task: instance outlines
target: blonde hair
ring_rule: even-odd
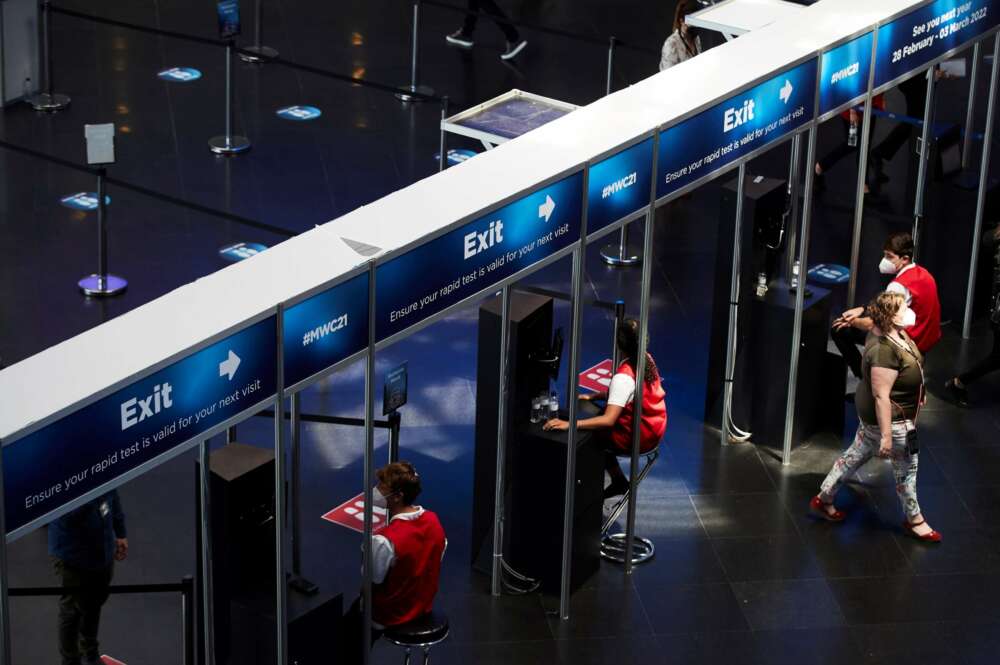
[[[877,296],[867,305],[867,313],[872,319],[875,325],[884,333],[890,332],[894,326],[893,320],[905,303],[905,299],[903,295],[897,292],[884,291]]]

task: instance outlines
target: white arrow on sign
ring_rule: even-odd
[[[545,221],[548,222],[553,212],[556,205],[550,195],[546,195],[546,201],[538,207],[538,214],[539,218],[544,217]]]
[[[241,362],[240,357],[235,354],[232,350],[229,350],[227,359],[219,364],[219,377],[226,376],[231,381],[237,370]]]
[[[790,98],[793,91],[793,87],[789,80],[786,79],[783,87],[779,90],[779,95],[782,101],[787,104]]]

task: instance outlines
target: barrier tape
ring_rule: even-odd
[[[161,593],[184,593],[193,589],[193,583],[171,583],[163,584],[118,585],[109,587],[108,592],[112,594],[138,594]],[[8,596],[13,597],[63,596],[66,592],[83,588],[76,586],[62,586],[60,587],[30,587],[8,588]]]

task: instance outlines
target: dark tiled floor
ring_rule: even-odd
[[[845,432],[812,437],[783,466],[771,446],[721,446],[715,423],[705,424],[704,406],[718,234],[720,186],[714,183],[658,213],[651,313],[651,345],[668,391],[670,426],[662,456],[641,488],[637,529],[656,543],[656,557],[629,577],[607,564],[572,597],[569,621],[557,618],[558,598],[548,595],[490,597],[487,577],[470,570],[476,382],[476,308],[470,308],[378,354],[378,373],[408,360],[411,398],[403,413],[402,448],[428,481],[421,501],[440,513],[450,536],[438,605],[452,617],[452,638],[433,652],[437,663],[597,664],[992,663],[1000,643],[1000,473],[1000,377],[987,378],[973,393],[973,409],[959,410],[939,397],[944,379],[983,352],[990,333],[980,324],[965,342],[952,322],[928,363],[933,392],[921,425],[920,501],[931,523],[945,533],[945,544],[932,549],[905,537],[890,471],[873,461],[836,497],[849,519],[836,526],[808,519],[805,506],[857,424],[849,405]],[[120,129],[115,175],[164,192],[299,232],[435,172],[437,107],[406,107],[383,93],[277,67],[237,66],[237,125],[255,141],[251,153],[232,160],[213,159],[204,142],[221,128],[222,61],[214,48],[54,17],[57,86],[75,99],[68,112],[42,118],[19,106],[0,113],[0,137],[77,162],[83,160],[82,123],[115,120]],[[82,300],[74,281],[93,268],[94,217],[59,207],[58,197],[93,186],[86,177],[0,151],[0,357],[13,363],[223,266],[215,251],[236,240],[276,243],[279,237],[114,189],[110,220],[112,267],[133,280],[127,295],[108,303]],[[425,8],[422,31],[424,78],[460,110],[515,87],[577,103],[591,102],[602,93],[606,50],[536,33],[514,67],[499,64],[500,35],[488,22],[481,25],[481,47],[467,54],[446,47],[440,37],[456,27],[455,14]],[[329,3],[286,0],[265,3],[266,40],[294,60],[393,84],[407,78],[409,3],[399,0]],[[302,451],[302,574],[351,602],[359,583],[358,536],[321,522],[317,516],[361,490],[363,437],[355,428],[305,426]],[[189,452],[122,489],[133,553],[115,572],[119,583],[173,582],[194,569],[193,455]],[[666,33],[673,3],[554,0],[504,4],[525,20],[656,46]],[[133,665],[180,662],[178,603],[175,598],[122,596],[108,602],[102,634],[107,651]],[[961,320],[955,304],[963,298],[972,194],[934,180],[929,189],[927,259],[938,277],[948,320]],[[854,170],[846,159],[830,172],[814,218],[810,262],[848,262]],[[888,166],[892,180],[883,201],[866,207],[859,294],[873,294],[881,285],[874,267],[885,232],[910,225],[904,151]],[[148,25],[209,36],[214,28],[211,4],[189,0],[90,3],[60,0],[63,5]],[[11,602],[14,663],[53,662],[55,600],[14,598]],[[357,417],[362,414],[361,365],[345,369],[303,394],[304,411]],[[7,548],[13,586],[53,584],[42,530]],[[587,257],[590,296],[637,304],[639,271],[614,271],[600,263],[595,246]],[[585,309],[582,367],[607,357],[611,324],[605,311]],[[616,56],[617,88],[654,73],[656,56],[622,50]],[[964,119],[965,85],[946,80],[937,113],[944,122]],[[171,65],[197,66],[206,74],[199,85],[168,85],[155,80],[155,71]],[[322,119],[299,125],[278,121],[273,110],[295,102],[321,106]],[[751,172],[786,178],[788,145],[751,162]],[[271,421],[259,418],[238,428],[240,441],[270,446]],[[566,291],[570,267],[558,264],[526,281]],[[820,154],[841,138],[837,120],[819,129]],[[398,663],[398,650],[380,643],[374,662]],[[556,303],[556,325],[568,326],[569,307]],[[845,301],[844,287],[832,292],[834,313]],[[377,438],[379,460],[387,455],[384,437]]]

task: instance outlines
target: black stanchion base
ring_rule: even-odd
[[[239,56],[242,61],[249,63],[258,63],[277,58],[279,53],[276,49],[266,46],[249,46],[241,49]]]
[[[289,580],[289,586],[294,590],[308,596],[313,596],[319,592],[319,587],[314,583],[304,578],[293,574]]]
[[[25,100],[36,111],[46,112],[50,113],[62,110],[70,104],[70,97],[66,95],[54,93],[53,94],[43,93],[39,93],[29,97]]]
[[[237,154],[246,151],[251,147],[251,143],[246,137],[240,136],[217,136],[210,139],[208,143],[210,150],[214,153],[221,155],[228,155]]]
[[[617,267],[626,267],[639,265],[642,259],[639,253],[633,251],[627,246],[623,247],[618,243],[606,245],[602,248],[600,253],[603,261],[609,265]]]
[[[127,280],[121,277],[109,274],[102,276],[96,274],[92,274],[81,279],[78,283],[81,292],[90,297],[106,297],[118,295],[125,291],[128,285]]]
[[[431,87],[423,85],[419,85],[415,87],[408,85],[403,87],[413,92],[423,95],[431,96],[434,95],[434,91]],[[395,95],[397,99],[406,102],[416,102],[431,101],[424,97],[418,97],[404,93],[396,93]]]

